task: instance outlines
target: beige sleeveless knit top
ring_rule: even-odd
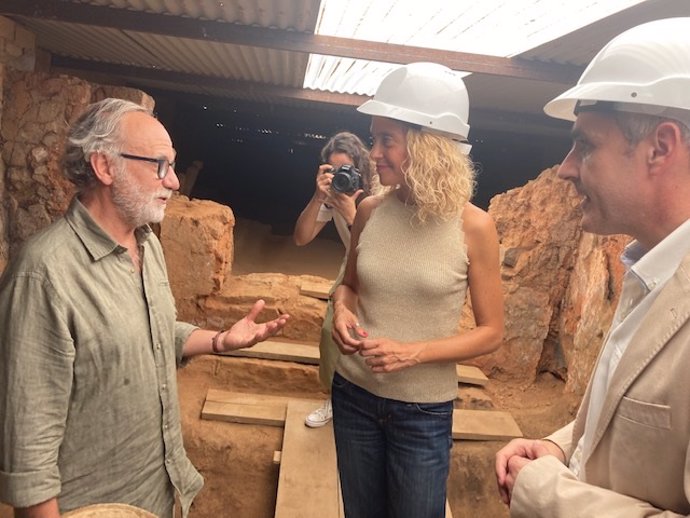
[[[403,342],[437,339],[457,334],[462,307],[466,298],[468,261],[462,223],[460,216],[447,221],[428,221],[423,224],[414,219],[414,207],[407,206],[392,194],[385,197],[379,206],[374,209],[359,238],[357,249],[358,303],[358,320],[371,338],[386,337]],[[422,364],[393,373],[374,374],[358,354],[341,356],[336,371],[349,381],[380,397],[409,402],[441,402],[455,399],[457,395],[456,363],[436,363]]]

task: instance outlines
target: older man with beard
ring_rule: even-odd
[[[175,304],[171,293],[160,243],[147,224],[162,221],[167,201],[180,184],[174,170],[175,151],[166,129],[145,108],[125,100],[107,99],[89,106],[70,131],[65,150],[64,173],[78,191],[65,215],[26,243],[0,280],[0,499],[12,505],[18,518],[56,518],[62,512],[96,503],[124,503],[143,508],[160,517],[172,517],[176,491],[185,517],[203,481],[187,457],[182,442],[175,367],[186,356],[248,347],[277,333],[286,323],[287,315],[261,325],[254,322],[264,305],[259,300],[248,314],[228,330],[209,331],[176,321]]]

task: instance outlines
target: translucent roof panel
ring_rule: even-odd
[[[439,49],[504,57],[514,56],[622,10],[643,2],[643,0],[455,0],[323,0],[315,32],[318,34]],[[304,83],[305,88],[372,96],[383,75],[399,65],[314,54],[310,56]]]

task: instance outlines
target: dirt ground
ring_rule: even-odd
[[[273,452],[281,449],[282,428],[201,420],[200,415],[207,388],[308,398],[324,397],[318,382],[317,367],[270,360],[205,356],[194,358],[178,375],[186,447],[193,462],[206,478],[206,485],[194,503],[192,518],[230,517],[235,518],[270,518],[274,516],[279,467],[273,464]],[[478,409],[493,409],[511,412],[526,437],[541,437],[570,421],[577,407],[578,398],[563,394],[563,382],[549,375],[543,375],[532,385],[520,385],[494,379],[484,388],[461,385],[456,407]],[[497,496],[493,469],[494,453],[505,443],[496,441],[455,441],[452,450],[448,497],[454,518],[501,518],[509,515]]]
[[[317,367],[277,361],[211,356],[201,356],[193,359],[179,371],[178,377],[185,443],[189,456],[207,481],[194,504],[190,518],[270,518],[274,516],[279,467],[273,463],[274,451],[281,450],[282,428],[201,420],[200,413],[208,388],[309,398],[325,397],[318,381]],[[563,382],[545,373],[532,384],[493,379],[485,388],[461,386],[456,407],[510,411],[526,437],[541,437],[572,419],[580,398],[563,393]],[[321,240],[299,249],[286,237],[271,236],[257,242],[255,233],[267,230],[253,223],[240,221],[236,229],[234,273],[271,272],[318,275],[329,278],[335,277],[343,253],[341,245],[335,241]],[[503,518],[509,515],[496,493],[493,465],[494,453],[505,443],[493,441],[455,441],[452,451],[448,496],[454,518]],[[11,512],[0,503],[0,518],[11,518]]]
[[[184,421],[185,441],[190,457],[206,479],[206,486],[195,502],[193,518],[229,517],[236,518],[272,518],[274,513],[279,467],[272,464],[273,450],[281,450],[282,428],[204,421],[199,418],[205,393],[208,388],[305,397],[326,397],[318,382],[317,367],[274,361],[235,358],[199,357],[179,372],[180,395]],[[573,419],[580,398],[563,393],[564,382],[548,374],[543,374],[532,384],[493,379],[485,388],[461,386],[456,407],[504,410],[511,412],[526,437],[542,437]],[[452,452],[448,496],[454,518],[500,518],[509,516],[507,509],[498,498],[494,475],[494,454],[506,442],[486,441],[455,441]],[[241,246],[249,229],[262,230],[254,224],[239,221],[236,230],[236,249],[233,273],[266,272],[319,275],[329,278],[335,277],[342,252],[341,244],[333,241],[318,240],[305,247],[295,247],[289,238],[272,236],[261,245]]]

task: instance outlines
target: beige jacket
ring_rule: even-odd
[[[586,482],[580,481],[555,457],[547,456],[530,463],[520,472],[515,485],[511,505],[511,518],[615,518],[690,516],[690,255],[688,255],[659,295],[624,354],[611,381],[589,455],[582,459]],[[548,438],[561,447],[569,459],[584,430],[591,387],[591,381],[575,420]]]

